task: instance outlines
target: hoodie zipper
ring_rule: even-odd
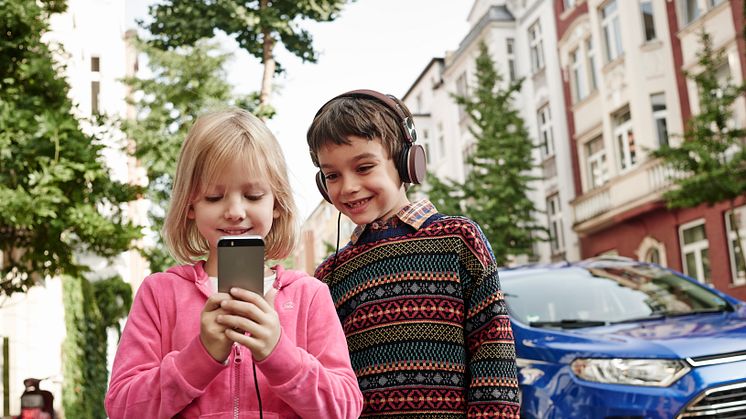
[[[233,418],[238,419],[239,417],[239,401],[241,392],[240,391],[240,369],[242,360],[239,345],[235,343],[233,344],[234,351],[234,360],[233,371],[234,383],[233,406]]]

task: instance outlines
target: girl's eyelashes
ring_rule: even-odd
[[[244,194],[243,197],[248,200],[253,201],[258,201],[265,197],[265,193],[260,193],[262,194]],[[218,202],[224,198],[224,195],[206,195],[204,198],[205,201],[213,203],[214,202]]]

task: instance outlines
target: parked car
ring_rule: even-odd
[[[736,299],[674,271],[656,265],[623,258],[597,258],[574,263],[506,269],[500,272],[501,283],[509,308],[516,345],[519,384],[522,392],[522,417],[527,418],[746,418],[746,303]]]

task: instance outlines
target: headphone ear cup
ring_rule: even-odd
[[[324,176],[322,172],[318,171],[315,178],[318,189],[323,198],[328,202],[331,203],[331,199],[329,198]]]
[[[403,182],[415,184],[422,184],[426,177],[426,155],[424,147],[418,144],[411,144],[411,145],[402,150],[397,168]]]
[[[408,164],[411,147],[409,143],[405,143],[399,155],[399,159],[396,163],[396,167],[399,175],[402,182],[407,183],[412,183],[409,175]]]

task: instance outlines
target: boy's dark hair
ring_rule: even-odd
[[[313,162],[318,168],[319,164],[317,154],[320,149],[328,144],[341,145],[350,145],[349,136],[356,136],[368,139],[380,138],[389,158],[395,162],[399,161],[402,150],[406,141],[403,135],[400,118],[393,109],[374,98],[362,96],[344,96],[333,99],[324,105],[317,114],[307,132],[307,140]],[[411,118],[412,114],[404,103],[392,97],[406,116]]]

